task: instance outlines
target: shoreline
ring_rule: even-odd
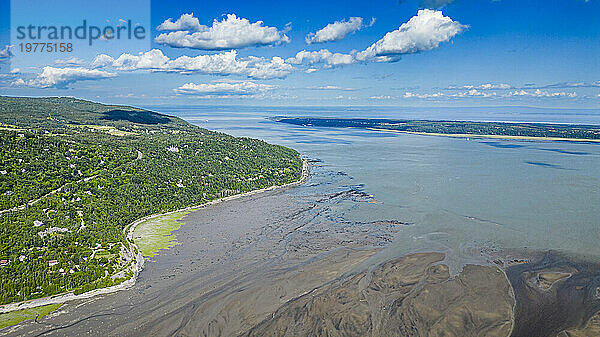
[[[455,138],[478,138],[497,139],[520,140],[557,141],[582,142],[600,143],[600,139],[590,139],[572,138],[550,137],[519,136],[501,135],[490,135],[468,134],[454,134],[434,133],[422,132],[406,131],[389,129],[373,128],[366,128],[367,130],[400,133],[417,135],[430,136],[452,137]]]
[[[46,305],[64,303],[69,301],[90,298],[99,295],[112,293],[130,288],[135,284],[140,272],[143,270],[144,262],[144,258],[142,252],[133,240],[133,233],[138,225],[148,220],[178,212],[187,211],[194,211],[209,206],[224,202],[254,195],[269,191],[277,190],[297,186],[304,183],[309,178],[308,161],[302,157],[302,172],[300,180],[282,185],[275,185],[213,200],[204,204],[196,205],[172,211],[157,214],[153,214],[136,220],[125,227],[122,232],[127,233],[127,240],[129,244],[127,252],[131,254],[135,260],[134,264],[129,268],[124,269],[125,272],[132,271],[133,273],[132,277],[119,284],[104,288],[93,289],[93,290],[76,295],[72,291],[47,297],[0,305],[0,314],[2,314],[14,311],[33,308]]]

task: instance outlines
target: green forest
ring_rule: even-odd
[[[0,97],[0,138],[2,142],[0,176],[0,305],[72,291],[78,293],[119,283],[132,276],[127,268],[132,262],[125,258],[129,245],[124,230],[127,225],[144,216],[200,204],[225,196],[295,181],[301,178],[302,162],[300,154],[291,149],[248,138],[238,138],[200,128],[175,117],[130,107],[105,105],[71,98],[22,98]]]

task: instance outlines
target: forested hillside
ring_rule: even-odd
[[[69,291],[81,292],[118,283],[131,276],[127,268],[133,262],[125,258],[128,245],[123,229],[131,222],[146,215],[197,205],[221,197],[274,185],[280,185],[300,179],[302,163],[299,154],[293,150],[254,139],[238,138],[196,127],[178,118],[129,107],[104,105],[70,98],[16,98],[0,97],[0,138],[3,144],[0,157],[0,304],[41,297]]]

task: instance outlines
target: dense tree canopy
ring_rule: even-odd
[[[247,138],[238,138],[202,129],[176,118],[133,108],[109,106],[67,98],[61,99],[0,98],[0,138],[3,144],[0,157],[0,286],[0,304],[40,297],[70,291],[80,292],[117,283],[131,276],[126,270],[129,262],[123,258],[124,250],[129,246],[123,230],[129,223],[148,215],[204,203],[222,197],[274,185],[281,185],[298,180],[301,175],[301,157],[294,150]]]

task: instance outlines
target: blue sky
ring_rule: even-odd
[[[27,4],[22,8],[38,8],[39,13],[13,10],[11,23],[10,1],[1,0],[0,43],[11,48],[0,47],[0,91],[5,95],[50,96],[74,96],[105,102],[139,105],[164,104],[337,105],[438,106],[495,106],[518,105],[547,107],[600,108],[600,0],[526,1],[508,0],[330,1],[275,2],[267,1],[161,1],[137,0],[135,6],[116,1],[103,2],[110,11],[95,9],[73,11],[66,20],[64,11]],[[99,23],[131,18],[149,30],[147,40],[116,43],[100,41],[91,48],[78,47],[71,53],[34,54],[17,52],[19,47],[14,35],[17,21],[42,25],[55,19],[58,24],[76,25],[83,19]],[[18,0],[35,4],[36,0]],[[150,12],[149,21],[142,16]]]

